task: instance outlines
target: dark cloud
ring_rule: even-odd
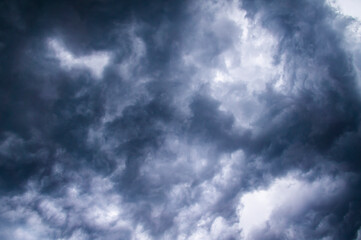
[[[355,22],[337,12],[326,1],[227,1],[193,2],[92,0],[85,1],[3,1],[0,5],[0,153],[0,238],[5,239],[359,239],[361,235],[360,170],[360,138],[359,52],[348,45],[355,33],[347,29]]]

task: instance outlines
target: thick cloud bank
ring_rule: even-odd
[[[286,239],[361,240],[361,24],[359,19],[348,15],[335,5],[335,1],[307,0],[152,1],[80,0],[64,1],[26,0],[21,1],[3,0],[0,7],[0,240],[85,239],[133,240],[174,239],[180,240],[219,239],[270,240]]]

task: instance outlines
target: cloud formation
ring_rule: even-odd
[[[105,68],[109,61],[109,54],[104,52],[94,53],[88,56],[75,57],[67,50],[65,48],[61,43],[55,39],[51,39],[48,43],[50,48],[52,49],[55,54],[55,56],[60,62],[61,66],[66,69],[70,70],[74,68],[85,68],[89,70],[93,74],[94,78],[101,78],[103,73],[104,68]]]
[[[136,240],[167,239],[246,239],[361,239],[361,213],[360,190],[361,182],[360,77],[361,61],[359,20],[346,15],[328,1],[319,0],[285,1],[248,0],[218,1],[151,1],[45,1],[4,1],[0,5],[0,197],[0,239],[132,239]]]

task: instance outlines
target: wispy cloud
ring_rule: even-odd
[[[83,56],[78,56],[80,57],[75,56],[65,48],[65,47],[59,40],[51,39],[47,42],[49,46],[54,53],[56,58],[60,61],[61,66],[67,70],[80,69],[84,68],[90,71],[94,77],[98,79],[102,78],[104,69],[109,63],[110,59],[110,54],[106,52],[96,52],[89,55]]]

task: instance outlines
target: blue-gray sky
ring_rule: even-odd
[[[361,17],[355,9],[360,7],[359,1],[293,0],[166,1],[78,0],[49,1],[41,0],[5,0],[0,2],[0,240],[85,240],[89,239],[124,240],[204,240],[298,240],[302,239],[339,240],[361,240]]]

